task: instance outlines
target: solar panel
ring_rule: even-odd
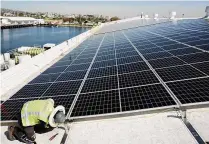
[[[118,65],[123,64],[131,63],[136,62],[143,61],[143,60],[139,55],[137,56],[123,57],[124,58],[117,59],[117,63]]]
[[[84,63],[86,64],[82,64],[70,65],[65,71],[65,72],[72,71],[85,70],[87,70],[90,65],[90,63]]]
[[[203,50],[209,51],[209,44],[204,44],[206,45],[199,45],[195,47],[197,47]]]
[[[52,96],[63,95],[72,94],[76,94],[80,86],[81,82],[81,80],[79,80],[77,81],[60,82],[57,82],[52,84],[43,95],[44,96]]]
[[[143,85],[157,83],[159,83],[158,79],[155,76],[150,70],[147,71],[137,72],[124,74],[120,75],[119,76],[119,83],[121,88],[125,87],[129,87]]]
[[[161,84],[155,84],[157,85],[153,85],[138,87],[130,88],[126,89],[122,89],[120,90],[121,94],[121,99],[122,111],[126,111],[144,109],[159,107],[162,107],[167,106],[176,105],[175,101],[172,98],[164,88]]]
[[[200,50],[194,48],[186,47],[184,48],[178,49],[169,51],[170,53],[176,56],[180,55],[189,54],[201,52]]]
[[[193,66],[206,74],[209,75],[209,62],[204,62],[200,63],[192,64],[192,66]]]
[[[88,78],[103,77],[103,76],[116,75],[117,73],[117,67],[115,66],[111,66],[113,67],[108,67],[93,69],[91,69],[89,75],[88,73]]]
[[[153,47],[155,48],[152,48],[140,50],[138,51],[142,54],[146,54],[153,53],[157,52],[164,51],[163,49],[158,47]]]
[[[172,66],[185,64],[185,62],[182,62],[184,61],[177,59],[179,58],[174,57],[170,57],[168,58],[157,59],[155,60],[150,60],[149,62],[152,66],[154,68],[159,68],[168,67]]]
[[[161,69],[157,69],[156,71],[159,75],[165,82],[167,81],[171,81],[185,79],[200,77],[207,76],[200,71],[196,69],[191,66],[187,65],[183,65],[183,66],[170,67]]]
[[[57,73],[62,72],[69,66],[61,66],[59,67],[55,67],[49,68],[42,73],[42,74],[46,74]]]
[[[71,116],[75,117],[78,116],[95,115],[109,113],[119,112],[120,110],[119,94],[118,90],[114,90],[110,91],[107,91],[91,93],[84,94],[80,94],[75,106],[71,115]]]
[[[29,83],[29,84],[42,83],[53,82],[57,79],[60,74],[61,76],[61,73],[57,73],[53,74],[42,74],[37,77],[30,82]]]
[[[156,52],[158,53],[145,54],[144,57],[148,60],[162,58],[167,57],[171,57],[172,55],[170,53],[166,52]]]
[[[108,60],[115,59],[115,55],[104,55],[102,56],[96,57],[95,61],[103,61]]]
[[[100,57],[98,56],[109,55],[115,55],[115,51],[114,50],[110,51],[98,52],[97,56]]]
[[[135,56],[139,54],[134,50],[131,50],[131,51],[120,53],[116,53],[116,57],[119,58],[130,56]]]
[[[76,64],[74,65],[78,64],[89,63],[92,61],[92,58],[88,58],[84,59],[76,59],[72,64],[72,65]]]
[[[47,89],[52,83],[41,83],[43,84],[38,84],[26,85],[15,94],[10,98],[12,99],[23,98],[36,97],[40,97]]]
[[[92,58],[95,56],[95,53],[85,54],[86,53],[81,53],[77,58],[77,59],[81,59]]]
[[[105,67],[112,66],[116,65],[116,60],[108,60],[104,61],[94,62],[92,68],[98,68]]]
[[[55,100],[55,105],[64,105],[68,114],[72,117],[83,117],[95,115],[103,115],[111,113],[116,114],[120,114],[124,111],[132,112],[165,108],[170,107],[176,107],[178,102],[177,99],[183,104],[194,104],[198,105],[209,101],[209,56],[208,52],[204,52],[200,49],[208,50],[208,34],[209,28],[207,23],[203,20],[179,20],[175,25],[171,22],[135,28],[103,34],[95,35],[89,38],[80,45],[34,79],[21,89],[8,100],[2,103],[3,107],[1,105],[2,120],[13,120],[24,102],[35,99],[44,99],[51,98]]]
[[[185,45],[176,43],[171,45],[165,45],[165,47],[163,43],[162,48],[165,50],[170,50],[182,48],[187,47]],[[160,45],[158,43],[155,45]]]
[[[62,61],[58,62],[51,66],[53,67],[66,66],[70,65],[72,62],[72,60],[68,60],[66,61]]]
[[[190,80],[180,81],[169,83],[167,84],[172,91],[173,91],[176,96],[180,101],[182,104],[195,103],[200,102],[204,102],[209,101],[209,78],[202,78],[200,79]]]
[[[83,79],[87,71],[85,70],[83,71],[75,71],[62,73],[56,81],[56,82],[59,81],[63,81],[76,80]]]
[[[178,57],[188,63],[194,63],[198,62],[209,61],[209,53],[194,53],[196,54],[191,54],[187,55],[179,56]]]
[[[86,80],[82,90],[81,92],[83,93],[90,92],[100,91],[112,89],[116,89],[118,87],[117,82],[117,76],[110,76],[108,77],[103,77],[99,78],[89,79]]]
[[[138,62],[134,63],[126,64],[122,65],[118,65],[118,72],[119,74],[132,72],[139,71],[148,70],[149,68],[146,64],[145,62]]]

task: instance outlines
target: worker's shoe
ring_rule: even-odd
[[[13,126],[9,126],[8,129],[8,133],[7,138],[11,141],[16,140],[16,138],[14,136],[14,131],[15,127]]]

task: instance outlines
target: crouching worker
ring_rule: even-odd
[[[27,102],[24,104],[21,110],[21,114],[18,115],[18,122],[19,126],[12,126],[8,127],[8,136],[9,140],[14,140],[16,139],[22,142],[27,143],[35,143],[36,136],[35,132],[39,133],[43,133],[51,130],[61,124],[65,122],[65,108],[61,105],[54,108],[54,100],[52,99],[49,99],[45,100],[35,100]]]

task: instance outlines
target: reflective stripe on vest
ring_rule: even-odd
[[[25,120],[26,118],[26,125],[30,125],[29,124],[28,114],[24,115],[26,116]],[[25,110],[27,111],[28,109],[28,104],[27,102]]]

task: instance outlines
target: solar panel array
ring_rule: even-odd
[[[133,28],[145,26],[150,25],[161,23],[167,22],[170,20],[168,19],[157,19],[159,20],[151,19],[146,19],[132,18],[132,20],[129,19],[129,20],[126,19],[125,21],[123,18],[122,22],[114,21],[109,23],[103,27],[97,32],[96,33],[96,34],[107,33],[120,30],[132,29]]]
[[[113,114],[124,112],[134,112],[142,110],[149,110],[159,108],[174,107],[178,105],[200,104],[209,102],[209,29],[208,22],[201,19],[195,20],[182,20],[175,23],[171,22],[124,30],[95,35],[84,42],[76,48],[21,89],[8,100],[1,105],[1,120],[14,120],[22,105],[29,100],[51,98],[55,100],[55,105],[64,105],[69,117],[82,117],[98,115]]]

